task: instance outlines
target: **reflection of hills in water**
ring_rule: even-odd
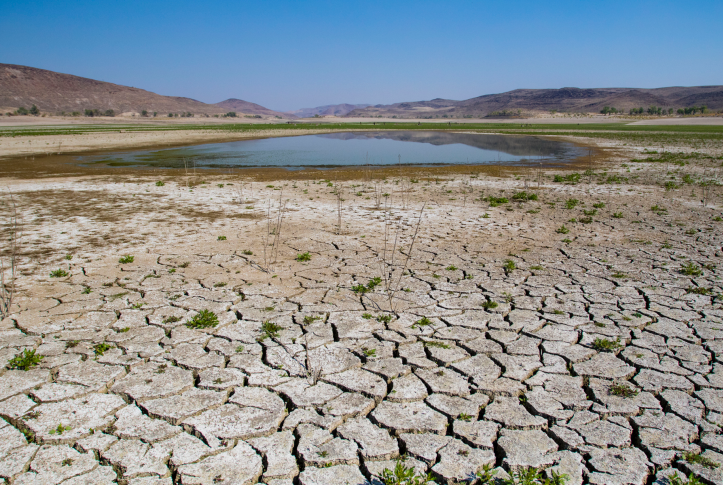
[[[285,167],[289,168],[354,166],[359,165],[408,165],[429,166],[503,163],[507,165],[552,164],[569,162],[584,154],[584,148],[568,143],[530,136],[424,131],[368,132],[352,132],[257,139],[182,147],[131,151],[79,157],[80,162],[116,166],[145,166],[179,168],[192,165],[211,168],[238,167]]]
[[[427,143],[438,146],[456,144],[462,144],[485,150],[500,151],[511,155],[520,156],[559,157],[565,155],[570,155],[570,151],[576,147],[570,144],[528,136],[498,135],[436,132],[378,132],[356,133],[339,133],[316,135],[320,137],[343,140],[366,139],[387,139],[406,142]]]

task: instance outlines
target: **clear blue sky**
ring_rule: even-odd
[[[150,90],[159,94],[185,96],[212,103],[234,96],[281,111],[337,103],[388,103],[439,98],[462,99],[520,88],[599,87],[651,87],[723,84],[723,0],[592,1],[588,0],[508,1],[233,1],[22,1],[0,0],[0,62],[48,69]]]

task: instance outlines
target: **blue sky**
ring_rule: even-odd
[[[654,1],[462,1],[231,1],[22,1],[0,0],[0,62],[37,67],[142,88],[161,94],[191,97],[211,104],[234,96],[281,111],[337,103],[388,103],[440,98],[463,99],[520,88],[599,87],[651,87],[723,84],[723,37],[719,31],[723,12],[722,0]]]

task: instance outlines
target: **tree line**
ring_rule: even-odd
[[[644,107],[631,108],[628,113],[630,115],[641,115],[645,114],[652,115],[672,115],[674,112],[674,108],[666,108],[655,106],[648,106],[647,111]],[[695,106],[677,109],[677,114],[682,115],[696,114],[699,112],[703,114],[709,111],[706,105]],[[619,113],[624,115],[624,110],[619,110],[614,107],[604,106],[600,113],[606,115]]]

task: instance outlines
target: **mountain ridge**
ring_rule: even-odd
[[[551,111],[575,113],[598,113],[606,106],[613,107],[626,112],[632,108],[655,106],[674,109],[705,105],[712,110],[723,110],[723,86],[684,86],[656,88],[584,88],[567,87],[556,89],[518,89],[496,94],[487,94],[460,101],[436,98],[428,101],[402,102],[386,105],[377,105],[351,111],[345,117],[374,117],[433,118],[441,117],[454,118],[470,117],[479,118],[503,114],[515,114],[519,111],[521,115],[532,115]]]

